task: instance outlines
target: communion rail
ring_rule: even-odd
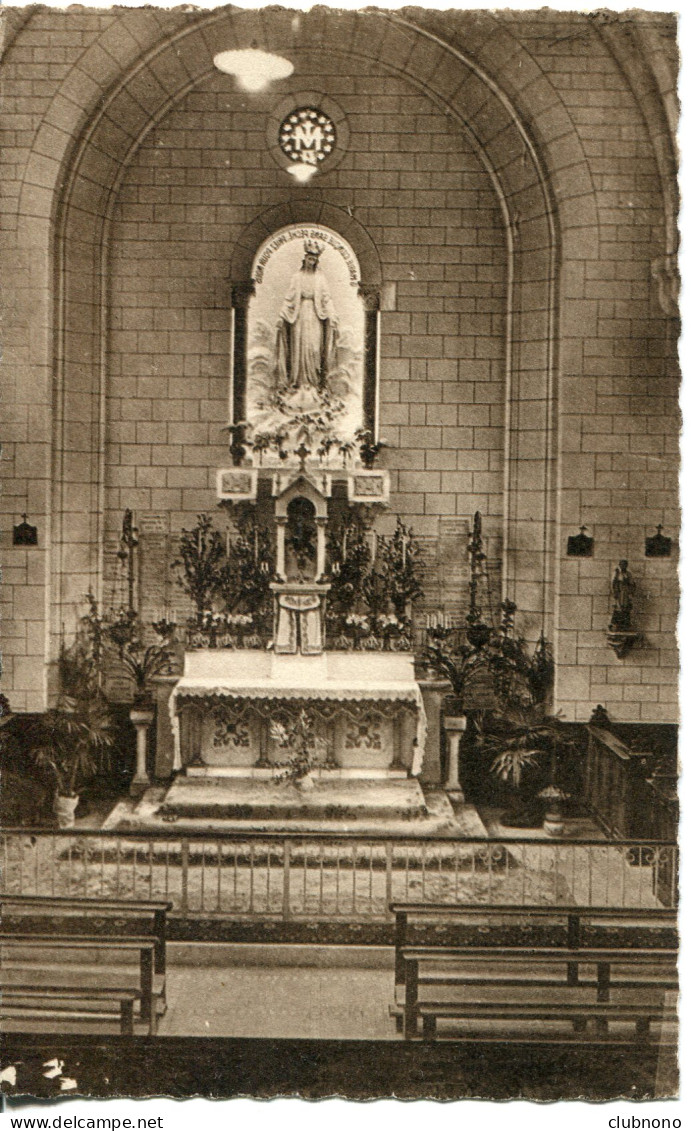
[[[351,836],[347,834],[235,834],[228,836],[161,831],[142,833],[8,829],[2,833],[3,890],[7,893],[171,900],[174,915],[187,919],[213,917],[239,919],[383,921],[391,918],[390,903],[421,901],[499,905],[576,905],[634,909],[676,906],[678,851],[672,842],[555,841],[479,839],[450,840]]]

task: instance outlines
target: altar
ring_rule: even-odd
[[[271,778],[286,754],[271,734],[271,722],[284,720],[302,708],[309,712],[320,740],[317,773],[320,777],[377,778],[415,776],[420,772],[426,732],[426,717],[420,689],[414,677],[413,657],[409,654],[325,652],[317,655],[282,655],[269,651],[202,651],[186,653],[184,672],[169,701],[174,740],[174,769],[190,776]]]

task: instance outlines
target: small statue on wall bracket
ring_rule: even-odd
[[[656,529],[657,531],[656,535],[645,538],[645,557],[667,557],[671,556],[672,548],[672,539],[662,534],[663,525],[659,524]]]
[[[22,513],[22,522],[13,527],[13,545],[26,547],[29,546],[34,547],[38,545],[37,527],[29,523],[27,517],[27,513]]]
[[[628,570],[628,561],[622,558],[615,570],[611,585],[611,593],[613,601],[613,609],[609,625],[606,634],[607,642],[613,649],[618,658],[623,658],[640,638],[640,634],[635,631],[632,627],[633,597],[636,590],[636,585]]]
[[[588,557],[593,557],[594,539],[586,534],[587,526],[581,526],[580,531],[578,535],[569,536],[567,540],[567,556]]]

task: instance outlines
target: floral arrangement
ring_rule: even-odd
[[[256,508],[249,504],[236,504],[233,514],[238,533],[234,539],[227,537],[224,560],[219,571],[218,596],[229,615],[250,615],[258,628],[268,629],[272,620],[272,602],[270,586],[275,569],[273,541],[270,531],[258,519]]]
[[[135,610],[120,608],[117,612],[106,615],[101,622],[104,627],[105,655],[130,678],[134,686],[134,706],[148,705],[151,700],[151,682],[156,676],[169,673],[173,657],[172,634],[168,632],[161,642],[146,645],[145,638],[146,627]]]
[[[383,635],[390,635],[400,633],[408,623],[407,618],[400,618],[395,614],[387,614],[379,616],[376,620],[376,629]]]
[[[163,641],[171,643],[176,635],[178,626],[176,621],[169,620],[167,616],[163,616],[157,621],[152,622],[151,626],[156,635]]]
[[[368,635],[370,631],[370,623],[367,616],[354,613],[350,613],[345,618],[345,625],[347,630],[355,637]]]
[[[172,563],[172,568],[178,571],[178,584],[191,600],[196,610],[197,622],[201,622],[204,612],[212,603],[222,584],[222,568],[225,557],[225,546],[221,535],[213,526],[211,518],[205,514],[200,514],[195,528],[189,531],[183,528],[180,538],[180,556]]]
[[[391,603],[398,617],[404,617],[409,606],[422,595],[420,548],[414,537],[412,529],[406,526],[399,517],[393,536],[382,541],[382,577]]]
[[[367,536],[372,517],[359,505],[347,508],[340,522],[331,527],[329,533],[329,554],[331,565],[331,587],[327,600],[327,621],[335,638],[335,647],[349,647],[354,643],[373,650],[396,644],[410,646],[411,617],[410,606],[422,593],[419,547],[412,531],[399,520],[391,538],[379,537],[373,541],[378,549],[374,561]]]
[[[189,633],[189,645],[194,648],[211,646],[213,647],[230,648],[237,646],[240,639],[246,647],[261,647],[262,642],[256,631],[256,617],[248,613],[235,613],[217,612],[207,608]]]
[[[278,720],[272,720],[270,726],[270,735],[280,748],[287,751],[289,755],[285,762],[276,763],[275,780],[303,787],[309,783],[311,773],[321,762],[320,756],[324,753],[326,746],[325,740],[315,733],[314,718],[303,708],[285,723]]]
[[[359,446],[360,456],[363,464],[366,469],[373,469],[377,456],[386,445],[383,441],[375,441],[374,434],[371,429],[362,427],[355,432],[355,439]]]

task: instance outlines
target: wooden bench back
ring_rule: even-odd
[[[20,914],[35,914],[39,911],[60,914],[78,913],[84,916],[90,921],[94,918],[133,916],[152,916],[152,934],[156,937],[155,970],[157,974],[164,975],[166,967],[166,917],[173,904],[166,900],[147,900],[99,899],[88,897],[20,895],[12,894],[0,894],[0,909],[17,909]]]

